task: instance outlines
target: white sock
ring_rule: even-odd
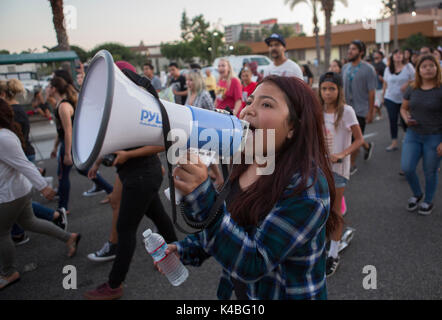
[[[338,256],[339,242],[341,241],[337,241],[331,240],[330,249],[328,253],[329,258],[330,256],[336,259]]]

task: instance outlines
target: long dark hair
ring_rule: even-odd
[[[67,98],[67,99],[71,104],[74,109],[75,110],[78,100],[78,96],[77,92],[73,86],[66,81],[66,80],[59,76],[56,76],[51,79],[50,84],[53,87],[57,90],[59,94],[64,95],[62,94],[66,94]]]
[[[306,64],[303,65],[303,66],[305,73],[305,75],[309,78],[314,78],[313,74],[310,69],[308,65]]]
[[[396,73],[394,61],[393,57],[396,53],[401,52],[403,55],[403,52],[399,49],[395,49],[392,53],[390,57],[389,58],[389,65],[388,67],[391,74],[394,75]],[[401,62],[404,64],[404,61]]]
[[[229,211],[236,222],[243,226],[256,225],[263,220],[283,194],[284,190],[289,184],[294,174],[299,173],[301,177],[301,182],[294,190],[292,196],[298,194],[312,186],[307,184],[309,179],[313,174],[313,185],[318,180],[318,169],[322,170],[327,180],[331,199],[330,214],[326,229],[328,236],[343,219],[339,214],[332,212],[335,196],[335,190],[333,178],[328,158],[328,152],[324,137],[325,132],[322,108],[314,92],[304,81],[293,77],[268,76],[262,80],[258,86],[263,83],[272,83],[282,90],[285,94],[289,110],[289,123],[294,125],[295,130],[292,138],[287,139],[276,155],[275,172],[271,175],[263,175],[252,185],[229,205]],[[235,181],[246,171],[248,166],[243,163],[234,166],[231,180]]]
[[[25,148],[24,139],[21,128],[20,124],[14,121],[14,112],[10,105],[3,99],[0,98],[0,127],[8,129],[16,134],[20,141],[23,151]]]

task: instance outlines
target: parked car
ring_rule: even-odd
[[[272,62],[268,57],[261,55],[241,55],[237,56],[231,55],[233,56],[220,57],[216,59],[215,60],[213,66],[214,68],[218,68],[218,63],[220,59],[227,59],[230,63],[236,75],[238,75],[244,63],[257,62],[258,64],[258,72],[262,72],[270,66]]]

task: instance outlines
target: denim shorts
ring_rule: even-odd
[[[333,175],[335,183],[335,188],[343,188],[347,186],[348,180],[348,179],[334,172],[333,171]]]

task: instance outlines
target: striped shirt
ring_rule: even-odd
[[[213,224],[198,234],[191,235],[176,243],[182,262],[189,265],[199,266],[211,255],[221,264],[223,270],[217,293],[218,299],[230,299],[233,290],[232,277],[247,285],[247,294],[250,299],[327,299],[325,268],[325,226],[330,210],[330,201],[327,180],[323,174],[319,173],[315,185],[310,177],[307,185],[312,186],[300,194],[290,195],[301,181],[300,175],[295,174],[281,197],[262,222],[252,231],[240,227],[231,217],[224,203],[223,212]],[[214,202],[217,194],[210,180],[208,179],[184,199],[185,215],[193,221],[204,221]]]

